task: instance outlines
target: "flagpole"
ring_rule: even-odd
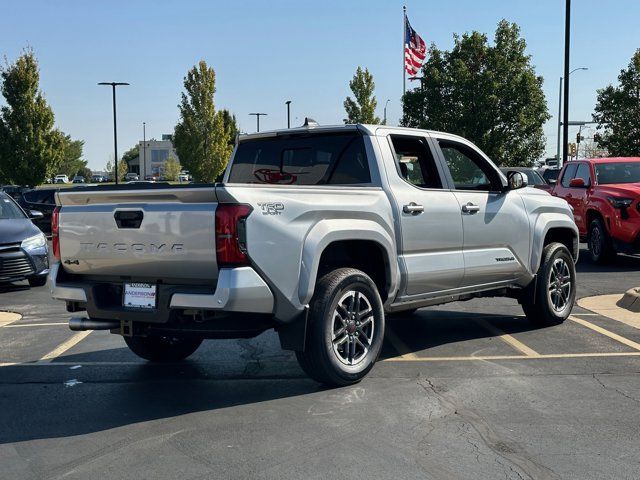
[[[403,31],[402,50],[402,54],[403,88],[403,97],[406,92],[406,83],[405,60],[405,55],[406,29],[406,6],[403,6]]]

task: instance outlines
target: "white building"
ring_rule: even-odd
[[[179,161],[176,151],[172,143],[172,135],[168,134],[162,134],[162,140],[155,140],[153,139],[139,142],[139,156],[129,162],[129,171],[134,172],[139,174],[141,179],[149,176],[160,177],[164,172],[164,164],[171,155]]]

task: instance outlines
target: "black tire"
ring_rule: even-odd
[[[521,302],[524,313],[530,321],[543,325],[553,325],[562,323],[569,317],[575,301],[576,291],[576,276],[574,260],[566,246],[560,243],[554,242],[544,248],[540,265],[535,281],[522,293]],[[568,289],[562,285],[566,285],[565,278],[568,282]]]
[[[47,281],[47,277],[45,276],[41,276],[37,277],[32,277],[28,279],[28,280],[30,287],[41,287],[46,285]]]
[[[364,272],[351,268],[342,268],[330,272],[318,281],[310,305],[305,352],[295,352],[299,363],[305,373],[318,382],[332,386],[344,386],[354,384],[362,380],[375,364],[381,349],[384,337],[385,317],[382,302],[378,291],[373,281]],[[361,316],[370,308],[370,315]]]
[[[608,263],[614,260],[616,255],[611,238],[600,218],[596,218],[589,224],[589,230],[587,239],[589,252],[590,252],[592,261],[595,263],[600,264]]]
[[[157,336],[139,337],[123,337],[127,345],[133,353],[142,358],[150,361],[159,362],[174,362],[184,360],[196,351],[202,342],[202,338],[166,337]]]

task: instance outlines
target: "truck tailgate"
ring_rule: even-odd
[[[216,280],[218,271],[216,261],[215,236],[215,211],[217,205],[215,187],[204,187],[183,188],[105,189],[100,188],[69,192],[61,191],[57,194],[57,203],[60,207],[59,222],[59,231],[61,262],[64,269],[70,273],[125,277],[137,279],[157,279],[168,282],[172,279]]]

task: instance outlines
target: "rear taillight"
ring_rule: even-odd
[[[56,206],[52,214],[51,221],[52,242],[53,256],[59,260],[61,258],[60,253],[59,228],[59,215],[60,207]]]
[[[252,210],[251,205],[241,204],[219,204],[215,213],[215,226],[217,263],[219,268],[233,266],[239,266],[248,265],[248,260],[246,246],[246,238],[245,221]]]

